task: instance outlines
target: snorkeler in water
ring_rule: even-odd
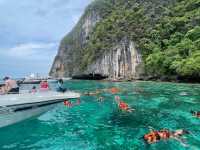
[[[182,145],[186,146],[186,145],[181,138],[183,135],[188,134],[189,134],[189,132],[183,129],[172,131],[166,130],[168,129],[165,129],[157,131],[155,130],[151,130],[150,133],[144,135],[143,139],[149,144],[152,144],[160,141],[161,140],[174,139],[180,142],[181,142]]]
[[[120,92],[120,89],[115,87],[113,87],[109,89],[109,92],[113,94],[116,94]]]
[[[78,105],[80,105],[81,101],[80,99],[76,99],[78,100],[74,103],[73,103],[69,100],[65,100],[64,103],[64,105],[68,107],[72,107]]]
[[[103,102],[104,101],[104,97],[100,96],[100,98],[99,96],[97,100],[99,101],[97,102]]]
[[[131,108],[130,108],[128,104],[122,101],[119,96],[115,96],[115,100],[118,105],[119,109],[124,110],[122,111],[133,112],[131,111],[136,110]]]
[[[67,100],[65,100],[64,103],[64,105],[68,107],[72,107],[72,105],[71,101]]]
[[[191,114],[195,117],[200,118],[200,111],[191,111]]]
[[[93,92],[88,91],[84,93],[84,95],[89,96],[93,96],[97,95],[101,93],[101,91],[97,90]]]

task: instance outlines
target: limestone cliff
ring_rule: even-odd
[[[72,75],[80,73],[80,59],[82,51],[82,49],[86,43],[88,38],[89,34],[95,25],[100,19],[100,16],[98,10],[94,10],[94,9],[91,5],[86,11],[86,13],[82,16],[80,20],[73,30],[67,35],[65,36],[61,42],[57,56],[55,58],[54,62],[50,71],[50,75],[56,77],[71,77]]]
[[[89,65],[87,69],[86,74],[92,73],[97,74],[102,74],[103,76],[107,76],[112,79],[139,79],[143,72],[142,61],[142,57],[140,51],[135,48],[134,42],[125,40],[123,40],[123,41],[113,48],[110,52],[103,54],[103,56],[98,59],[93,63]]]
[[[144,52],[146,44],[149,42],[147,38],[148,34],[154,27],[163,14],[167,14],[166,8],[170,5],[176,2],[176,0],[131,0],[133,1],[125,0],[96,0],[88,7],[78,23],[70,33],[63,38],[60,45],[58,53],[51,68],[50,75],[56,77],[70,77],[74,75],[87,74],[100,74],[104,76],[107,76],[112,79],[137,79],[145,76],[146,71],[144,66],[145,60],[143,60],[148,54],[150,52]]]

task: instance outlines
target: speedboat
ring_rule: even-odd
[[[54,83],[58,82],[58,79],[48,79],[47,82],[50,83]]]
[[[0,128],[3,127],[16,123],[35,116],[38,116],[48,111],[53,108],[58,104],[68,99],[75,99],[80,98],[80,93],[70,92],[61,93],[57,92],[50,91],[48,92],[28,93],[15,94],[3,95],[0,96]]]
[[[71,80],[73,78],[67,77],[63,77],[62,80],[65,81]]]
[[[38,74],[34,74],[32,73],[31,75],[27,76],[22,80],[21,84],[41,84],[39,83],[43,80],[48,80],[48,77],[43,77]]]
[[[42,80],[38,79],[34,79],[30,80],[26,80],[22,81],[21,85],[22,84],[40,84]]]

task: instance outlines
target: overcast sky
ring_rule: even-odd
[[[77,22],[83,13],[85,8],[92,0],[0,0],[0,77],[7,75],[15,77],[22,77],[32,73],[48,74],[48,73],[58,49],[59,43],[63,36],[70,31]]]

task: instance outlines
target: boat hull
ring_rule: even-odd
[[[41,115],[41,114],[46,112],[55,107],[58,103],[62,103],[63,102],[67,99],[73,99],[80,98],[80,94],[78,93],[68,91],[68,92],[63,93],[55,92],[41,92],[33,94],[29,93],[21,94],[12,94],[0,96],[0,128],[3,127],[19,122],[32,117]]]
[[[0,128],[3,127],[17,123],[32,117],[39,116],[44,113],[52,109],[59,103],[63,101],[64,100],[59,100],[61,101],[57,101],[49,103],[41,103],[27,105],[19,106],[13,106],[10,108],[1,108],[0,111]]]
[[[24,81],[20,84],[40,84],[41,82],[41,80],[37,80],[39,81]]]

